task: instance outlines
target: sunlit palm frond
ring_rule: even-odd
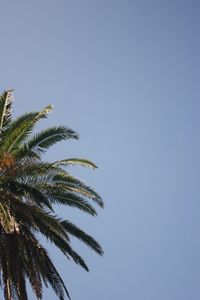
[[[7,91],[4,91],[2,95],[0,95],[0,127],[1,131],[4,130],[11,120],[11,113],[13,97],[13,90],[11,89]]]
[[[69,158],[71,159],[67,159],[54,162],[54,165],[61,166],[68,166],[72,165],[73,166],[78,165],[91,168],[94,169],[98,168],[97,167],[94,163],[89,160],[77,158]]]
[[[17,148],[28,136],[32,131],[34,127],[35,124],[41,119],[47,117],[47,114],[52,110],[52,106],[50,105],[46,107],[42,110],[43,111],[32,113],[27,113],[20,117],[14,121],[11,122],[9,126],[4,133],[3,139],[1,144],[0,151],[6,153],[10,153],[14,152]]]

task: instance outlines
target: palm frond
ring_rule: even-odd
[[[43,153],[53,145],[58,142],[63,140],[70,139],[78,139],[78,134],[73,130],[67,127],[63,126],[59,126],[57,127],[53,127],[46,129],[35,135],[26,143],[21,146],[21,148],[18,148],[16,152],[15,150],[15,155],[19,158],[26,156],[30,157],[40,155],[38,154]]]
[[[27,227],[28,225],[34,229],[43,233],[43,230],[50,229],[51,231],[56,233],[63,237],[64,239],[68,240],[68,238],[67,234],[59,220],[59,219],[49,213],[46,212],[42,209],[34,205],[33,205],[26,203],[21,202],[20,200],[15,197],[12,197],[12,210],[14,214],[16,219],[22,219],[24,223],[25,223]]]
[[[53,177],[53,181],[57,184],[57,186],[69,192],[72,192],[77,193],[92,199],[95,202],[101,207],[105,206],[104,205],[103,201],[99,194],[97,193],[91,188],[86,185],[81,181],[77,178],[71,175],[70,175],[66,172],[60,172]]]
[[[55,292],[58,296],[60,300],[64,300],[65,299],[64,295],[64,291],[66,293],[69,299],[71,299],[68,291],[62,279],[57,270],[48,256],[44,251],[42,251],[42,255],[45,256],[45,267],[47,270],[46,277]],[[40,251],[41,253],[41,248]]]
[[[30,204],[34,204],[40,208],[47,208],[52,211],[53,211],[52,205],[51,204],[47,196],[40,190],[34,186],[27,183],[22,182],[18,181],[10,181],[9,186],[9,190],[10,192],[15,194],[15,196],[22,197],[26,198],[27,200]]]
[[[43,292],[42,285],[42,281],[40,273],[39,268],[31,251],[30,252],[31,246],[31,240],[29,237],[31,234],[30,230],[28,235],[27,236],[27,231],[28,230],[24,231],[24,226],[22,226],[21,229],[21,233],[22,233],[18,238],[18,247],[20,250],[20,255],[23,262],[23,265],[24,271],[31,285],[32,289],[35,294],[35,295],[38,300],[42,299],[42,290]]]
[[[89,160],[77,158],[69,158],[71,159],[67,159],[54,162],[54,165],[60,166],[64,165],[63,166],[73,165],[72,166],[76,165],[80,165],[84,167],[88,167],[94,169],[98,167],[95,164]]]
[[[23,239],[22,241],[24,246],[29,253],[31,253],[31,257],[35,260],[35,265],[37,265],[43,280],[47,286],[48,281],[59,298],[60,300],[64,300],[64,294],[65,292],[69,299],[70,299],[70,297],[68,291],[63,281],[55,267],[51,261],[48,255],[46,250],[40,245],[35,237],[30,231],[30,230],[25,227],[23,228],[24,232]]]
[[[52,204],[55,203],[66,205],[77,208],[93,216],[95,216],[98,214],[97,213],[93,206],[84,198],[76,194],[68,192],[62,191],[59,187],[57,188],[53,186],[54,187],[51,187],[47,186],[46,189],[47,189],[47,193]]]
[[[8,263],[8,259],[7,248],[8,248],[4,232],[2,230],[1,234],[0,253],[1,253],[0,257],[1,261],[2,279],[3,283],[3,291],[5,300],[11,300],[12,293],[11,284],[11,276]]]
[[[36,177],[44,175],[50,175],[50,174],[54,175],[58,173],[59,172],[63,171],[62,169],[52,163],[43,162],[37,161],[33,161],[33,162],[22,164],[15,168],[15,171],[9,176],[11,177],[21,179],[19,178],[26,180],[29,176],[33,177],[35,176]]]
[[[39,112],[31,113],[27,113],[20,117],[16,120],[10,123],[9,128],[4,132],[4,136],[6,136],[7,137],[3,139],[1,147],[1,152],[4,152],[9,153],[16,149],[24,139],[28,138],[27,137],[31,132],[35,124],[41,119],[46,117],[48,113],[52,110],[52,106],[50,105]]]
[[[4,203],[1,202],[0,205],[0,223],[3,228],[4,229],[6,233],[13,233],[15,231],[19,231],[19,225],[16,221],[14,217],[14,216],[11,215],[9,207]]]
[[[83,242],[88,246],[94,250],[96,252],[101,255],[103,254],[103,251],[101,246],[100,245],[94,238],[87,234],[82,230],[70,222],[66,220],[65,220],[61,222],[62,226],[64,227],[67,232],[68,233],[74,236]]]
[[[3,91],[5,92],[1,95],[0,96],[0,130],[4,130],[11,120],[11,112],[13,97],[13,89],[9,89],[8,91]]]
[[[79,265],[83,268],[84,268],[88,273],[89,269],[83,258],[75,251],[74,251],[70,245],[66,243],[66,247],[67,253],[70,257],[71,256],[75,263]]]

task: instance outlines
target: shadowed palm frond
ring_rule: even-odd
[[[76,226],[70,222],[66,220],[65,220],[61,222],[62,225],[68,233],[74,236],[83,242],[91,248],[96,252],[101,255],[103,254],[103,251],[101,247],[97,241],[92,237],[84,232],[84,231],[80,229]]]

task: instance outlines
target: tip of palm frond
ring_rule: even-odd
[[[98,207],[104,208],[104,202],[100,195],[95,192],[94,191],[95,195],[91,197],[96,203],[98,205],[100,206]]]
[[[43,109],[43,113],[46,113],[47,114],[51,112],[54,108],[55,107],[51,104],[50,104]]]
[[[7,88],[7,93],[11,93],[15,90],[13,88],[9,88],[8,90]]]
[[[35,120],[38,120],[42,118],[46,118],[49,113],[53,110],[53,105],[50,104],[47,106],[39,112],[35,118]]]
[[[103,207],[105,206],[103,200],[101,198],[100,204],[99,204],[101,208],[105,208]]]
[[[14,98],[13,91],[14,93],[14,89],[11,88],[6,91],[7,96],[6,94],[6,99],[7,105],[11,104],[12,101],[13,103]]]
[[[92,197],[95,202],[102,208],[104,208],[104,202],[102,198],[99,194],[94,191],[92,192],[94,192],[94,196]]]

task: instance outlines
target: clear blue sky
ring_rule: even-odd
[[[122,300],[200,300],[200,95],[200,2],[196,0],[99,0],[69,0],[15,1],[1,0],[0,5],[0,33],[1,41],[0,54],[1,90],[11,87],[15,90],[15,115],[32,110],[37,110],[49,103],[55,104],[55,110],[48,120],[42,123],[42,127],[54,124],[66,124],[78,131],[81,137],[79,142],[69,142],[53,148],[45,158],[49,160],[74,156],[86,157],[96,162],[99,167],[97,171],[70,169],[73,173],[84,179],[102,195],[105,201],[105,210],[99,210],[99,216],[95,219],[68,208],[60,208],[59,212],[79,225],[98,239],[104,247],[105,255],[102,259],[74,240],[74,245],[86,259],[91,269],[89,274],[72,263],[67,261],[54,248],[48,247],[50,253],[68,286],[73,300]],[[55,300],[53,292],[49,289],[45,293],[44,300]]]

